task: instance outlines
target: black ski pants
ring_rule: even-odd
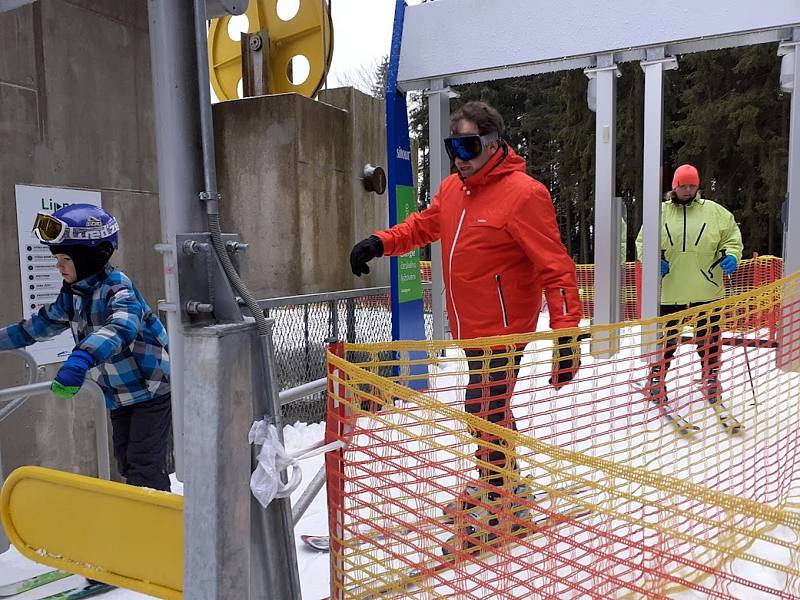
[[[171,395],[167,394],[154,399],[118,408],[111,411],[114,453],[120,473],[130,485],[170,491],[170,482],[167,470],[167,456],[171,431]]]
[[[491,422],[513,430],[517,429],[510,403],[519,369],[523,348],[519,348],[510,355],[507,350],[464,349],[470,370],[469,381],[465,394],[465,411]],[[475,456],[478,460],[503,468],[518,469],[516,461],[510,457],[507,448],[507,442],[483,431],[472,430],[472,435],[479,441]],[[480,480],[494,487],[504,487],[505,479],[501,472],[490,467],[479,467]],[[485,444],[492,444],[495,448],[490,448]],[[496,356],[502,353],[506,356]]]
[[[714,370],[719,368],[721,349],[721,342],[719,322],[721,317],[720,312],[701,312],[698,316],[697,325],[694,333],[697,352],[701,359],[703,376],[707,377]],[[663,367],[662,372],[666,373],[677,349],[681,328],[681,319],[667,320],[664,342]],[[708,304],[706,301],[687,305],[660,305],[660,316],[673,314],[686,309]]]

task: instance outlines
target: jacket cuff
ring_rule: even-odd
[[[372,234],[380,240],[383,246],[383,255],[388,256],[393,255],[393,240],[392,236],[384,231],[377,231]]]

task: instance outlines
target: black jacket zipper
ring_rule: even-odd
[[[694,245],[696,246],[698,245],[702,235],[706,226],[706,223],[704,222],[698,235]]]
[[[683,209],[683,252],[686,252],[686,242],[687,228],[686,207],[684,204]]]
[[[499,274],[496,274],[495,276],[502,314],[503,324],[505,328],[509,328],[508,319],[501,282],[501,278]]]
[[[664,226],[669,240],[671,246],[674,246],[674,242],[669,229],[668,225],[665,222]]]

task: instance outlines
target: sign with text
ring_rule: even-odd
[[[422,289],[419,256],[419,248],[397,258],[398,264],[397,292],[401,303],[422,299]],[[396,185],[396,223],[400,223],[410,214],[416,210],[414,190],[411,186]]]
[[[77,203],[84,203],[101,206],[101,193],[97,191],[39,186],[16,185],[15,190],[20,269],[23,318],[27,318],[36,313],[42,306],[54,302],[61,289],[63,281],[56,267],[56,261],[45,244],[40,243],[32,232],[33,223],[38,212],[51,213],[64,206]],[[60,362],[66,359],[75,345],[71,331],[67,330],[52,339],[34,344],[26,349],[40,365]]]

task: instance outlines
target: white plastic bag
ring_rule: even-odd
[[[253,494],[265,509],[273,499],[287,497],[298,487],[302,480],[302,470],[297,463],[299,459],[308,458],[329,451],[342,448],[345,444],[339,440],[326,445],[323,440],[306,449],[299,450],[288,454],[279,440],[276,427],[271,424],[267,425],[264,420],[254,422],[248,435],[249,443],[262,446],[257,456],[257,465],[251,476],[250,487]],[[285,469],[290,469],[291,473],[288,482],[284,484],[279,475]]]
[[[257,465],[251,476],[250,483],[251,491],[262,506],[266,508],[275,497],[287,497],[301,482],[302,474],[293,457],[287,455],[283,447],[279,442],[276,428],[273,424],[268,425],[262,420],[253,423],[248,436],[250,443],[261,445],[261,449],[257,457]],[[280,477],[281,470],[292,466],[290,479],[287,484],[283,484]]]

